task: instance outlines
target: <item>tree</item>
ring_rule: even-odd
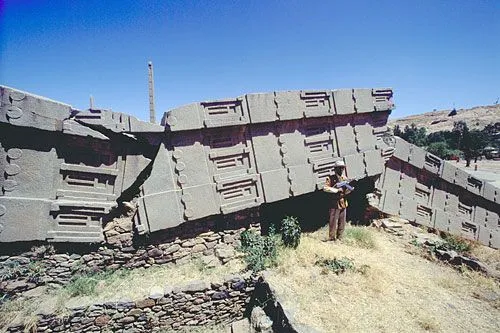
[[[423,127],[418,128],[413,122],[410,126],[406,125],[403,132],[397,124],[393,131],[394,135],[398,136],[410,143],[421,147],[426,145],[427,141],[426,129]]]
[[[486,126],[482,131],[487,142],[487,145],[492,147],[499,148],[500,148],[500,122],[495,122],[497,123],[491,123]]]
[[[446,160],[459,156],[461,152],[460,151],[455,149],[451,149],[447,143],[448,142],[442,141],[437,141],[439,142],[434,142],[430,143],[426,149],[429,152],[441,158]]]
[[[454,122],[454,126],[452,130],[454,147],[453,148],[461,149],[462,151],[462,142],[465,136],[468,135],[469,130],[467,124],[463,121],[457,121],[459,122]]]
[[[464,153],[464,156],[466,160],[466,167],[470,166],[470,160],[474,158],[477,162],[477,158],[482,155],[482,150],[486,147],[487,143],[487,139],[481,131],[477,130],[471,130],[473,131],[466,132],[462,140],[462,145],[461,149]]]

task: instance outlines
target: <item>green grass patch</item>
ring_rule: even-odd
[[[376,248],[376,243],[372,233],[367,227],[347,226],[343,236],[345,243],[368,249],[372,249]]]
[[[82,275],[77,275],[64,287],[64,291],[71,297],[82,296],[89,296],[97,294],[97,288],[99,284],[109,284],[118,279],[122,279],[127,277],[131,272],[127,270],[118,270],[116,271],[106,271],[92,274]]]

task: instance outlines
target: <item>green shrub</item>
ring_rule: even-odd
[[[253,230],[245,230],[241,235],[241,251],[245,254],[244,258],[247,265],[250,270],[257,272],[269,267],[273,266],[277,263],[278,251],[278,241],[271,227],[268,237],[258,234]]]
[[[339,259],[336,258],[332,259],[322,259],[315,261],[315,265],[326,268],[327,269],[335,273],[336,274],[340,274],[345,272],[348,270],[354,271],[355,269],[354,263],[352,259],[345,257],[343,257]]]
[[[445,235],[444,237],[444,241],[440,243],[436,246],[436,249],[441,250],[448,251],[452,250],[457,252],[458,253],[465,253],[470,251],[472,247],[470,242],[462,238],[456,236],[450,235]]]
[[[293,217],[288,217],[288,216],[282,220],[281,229],[281,238],[283,243],[286,247],[297,248],[300,243],[301,231],[300,223],[297,218]]]

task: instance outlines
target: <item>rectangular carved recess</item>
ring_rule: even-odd
[[[244,208],[249,208],[258,205],[259,201],[260,201],[257,186],[257,175],[252,175],[244,178],[232,179],[218,182],[216,187],[221,199],[221,211],[224,213],[229,213]]]
[[[429,202],[429,200],[431,192],[431,188],[419,183],[417,183],[415,189],[415,196],[422,199],[426,202]]]
[[[429,221],[433,220],[432,219],[432,209],[423,205],[417,205],[417,219]]]
[[[331,158],[326,158],[328,159],[324,159],[316,161],[313,165],[313,172],[317,177],[317,189],[322,188],[326,181],[326,178],[333,172],[334,168],[335,161]]]
[[[461,227],[462,231],[469,234],[476,235],[477,233],[477,226],[474,224],[467,222],[463,221]]]
[[[232,125],[241,124],[245,123],[245,116],[243,110],[242,100],[237,99],[235,100],[222,101],[210,102],[205,102],[201,103],[204,110],[205,118],[205,125],[208,127],[213,127],[227,125]]]
[[[206,144],[209,148],[208,156],[213,166],[212,170],[214,178],[216,181],[223,178],[226,178],[249,173],[251,168],[250,157],[251,149],[247,146],[246,131],[225,130],[227,131],[217,131],[206,136]]]
[[[116,169],[104,168],[76,165],[63,163],[61,167],[61,172],[63,180],[63,186],[67,189],[71,189],[76,191],[80,190],[84,192],[113,193],[116,178],[118,173]]]
[[[213,162],[214,170],[214,179],[216,180],[229,177],[234,175],[241,174],[250,173],[250,149],[246,147],[236,147],[228,149],[219,150],[215,152],[210,152],[209,155],[210,160]]]
[[[428,169],[430,171],[437,172],[441,169],[441,165],[442,163],[441,159],[431,154],[427,153],[425,157],[424,166],[424,168]]]
[[[70,206],[68,205],[59,207],[59,210],[56,214],[56,219],[58,226],[92,226],[90,225],[100,226],[101,220],[104,215],[110,210],[105,207],[84,207],[78,206],[75,202],[75,205]]]
[[[458,213],[464,215],[468,218],[472,218],[473,208],[472,206],[468,206],[460,202],[458,204]]]
[[[308,108],[330,108],[330,94],[326,92],[322,91],[320,92],[301,92],[300,97],[304,102],[307,109]]]
[[[468,180],[468,186],[475,188],[480,191],[483,185],[483,182],[479,179],[469,176],[467,182]]]
[[[334,147],[328,123],[324,123],[320,124],[319,123],[305,127],[305,133],[306,137],[304,140],[309,162],[311,163],[317,160],[333,156],[334,154]]]
[[[374,99],[375,108],[377,111],[386,110],[390,109],[392,107],[392,103],[391,99],[393,95],[393,91],[390,89],[373,89],[372,94],[372,95]]]

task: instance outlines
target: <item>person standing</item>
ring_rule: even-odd
[[[334,174],[327,177],[323,190],[326,192],[331,194],[331,198],[329,201],[329,235],[328,240],[333,241],[342,238],[345,227],[348,203],[345,196],[352,191],[343,186],[339,187],[334,186],[340,182],[348,180],[343,174],[345,169],[345,165],[343,161],[336,161],[334,165]]]

